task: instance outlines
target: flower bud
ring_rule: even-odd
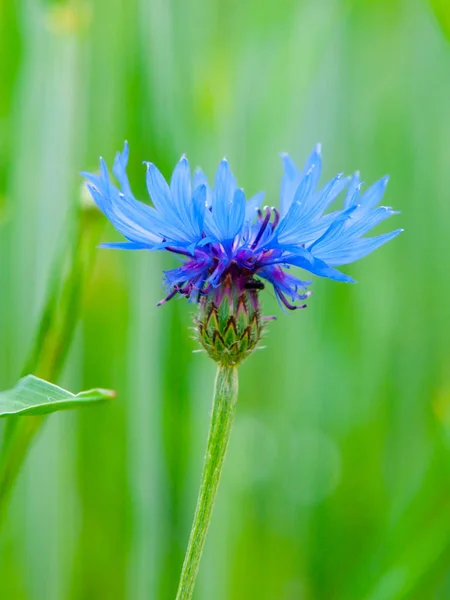
[[[265,286],[258,280],[248,277],[243,280],[234,281],[231,275],[227,275],[221,285],[207,294],[200,297],[199,304],[199,312],[196,320],[198,340],[211,358],[218,363],[225,366],[235,366],[241,363],[257,346],[261,338],[265,324],[265,320],[261,318],[258,294]]]

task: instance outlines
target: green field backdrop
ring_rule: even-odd
[[[257,352],[240,370],[240,400],[224,474],[194,600],[448,600],[450,589],[450,4],[441,0],[279,0],[0,0],[0,390],[15,385],[32,342],[53,264],[69,233],[74,208],[83,196],[81,170],[97,170],[99,154],[110,163],[127,138],[131,146],[130,175],[137,197],[146,198],[143,159],[155,162],[167,177],[183,152],[211,176],[224,154],[248,195],[266,189],[268,204],[277,204],[282,169],[278,153],[287,150],[300,164],[318,141],[323,142],[324,178],[359,169],[368,184],[388,173],[391,177],[384,202],[403,211],[388,224],[407,230],[399,238],[345,271],[358,280],[357,286],[315,280],[308,310],[284,315],[269,291],[264,294],[265,313],[278,315],[266,339],[267,349]],[[173,600],[194,508],[208,426],[214,366],[189,337],[193,307],[183,300],[156,307],[163,294],[161,270],[177,264],[170,256],[97,250],[95,267],[69,358],[58,382],[75,390],[99,386],[118,390],[114,404],[50,416],[20,475],[0,537],[0,597],[4,600]],[[121,239],[104,218],[103,241]]]

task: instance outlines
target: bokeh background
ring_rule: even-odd
[[[308,310],[284,315],[269,292],[264,295],[266,313],[278,315],[267,338],[267,349],[257,352],[240,370],[240,395],[237,418],[195,596],[196,600],[422,600],[450,598],[450,115],[450,5],[444,0],[251,0],[243,2],[228,0],[0,0],[0,388],[12,386],[19,375],[37,326],[51,267],[67,235],[74,206],[82,197],[80,170],[96,170],[100,154],[110,163],[127,138],[131,147],[130,174],[137,196],[145,199],[143,159],[154,161],[168,175],[183,152],[211,176],[222,155],[228,156],[238,180],[249,194],[265,188],[270,205],[277,202],[281,170],[278,151],[287,151],[301,164],[317,141],[323,142],[324,177],[360,169],[368,184],[389,172],[391,178],[384,202],[403,211],[388,224],[407,229],[399,238],[345,271],[359,280],[355,286],[315,280]],[[207,430],[215,366],[197,353],[189,332],[192,307],[182,300],[155,307],[162,295],[161,270],[175,264],[168,256],[98,250],[81,321],[60,383],[75,390],[98,386],[117,389],[119,399],[112,405],[52,416],[39,436],[17,484],[0,540],[0,597],[5,600],[173,600],[194,508]],[[120,239],[106,221],[101,239]]]

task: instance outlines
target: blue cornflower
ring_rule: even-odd
[[[372,237],[364,237],[374,226],[395,213],[391,207],[379,206],[388,181],[386,176],[362,193],[359,172],[348,178],[340,174],[322,187],[318,187],[322,163],[320,145],[316,146],[301,171],[287,154],[282,155],[284,170],[281,186],[280,208],[262,206],[264,195],[260,192],[247,201],[243,190],[239,188],[226,159],[220,162],[212,188],[202,170],[197,169],[192,178],[188,160],[184,155],[175,168],[169,185],[155,165],[147,162],[147,189],[154,206],[137,201],[132,193],[126,173],[129,145],[125,143],[123,152],[116,155],[113,172],[120,185],[120,190],[111,182],[105,162],[100,160],[100,175],[85,173],[89,189],[95,202],[115,227],[128,241],[104,244],[103,247],[133,250],[164,250],[179,256],[183,262],[180,267],[164,272],[168,295],[160,304],[180,293],[193,301],[213,295],[219,305],[225,281],[236,287],[238,291],[263,289],[263,280],[272,284],[278,300],[289,309],[304,308],[303,302],[309,295],[307,288],[311,282],[300,279],[289,272],[290,267],[296,266],[315,275],[345,282],[355,281],[335,268],[360,259],[399,234],[402,229]],[[329,211],[332,204],[345,190],[344,208]]]

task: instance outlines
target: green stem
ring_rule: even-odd
[[[50,381],[57,379],[66,360],[80,314],[82,301],[94,260],[94,250],[100,234],[102,221],[98,212],[91,209],[78,209],[74,237],[70,236],[69,245],[66,251],[58,254],[57,260],[49,286],[47,299],[42,313],[33,348],[22,375],[31,373]],[[0,525],[4,514],[14,483],[33,440],[45,421],[46,416],[8,417],[5,427],[0,455]]]
[[[182,571],[176,600],[191,600],[202,554],[221,476],[223,464],[230,436],[234,416],[238,390],[238,376],[236,367],[219,366],[217,372],[211,421],[204,464],[195,514]]]
[[[10,417],[5,430],[5,439],[3,443],[0,461],[0,524],[4,515],[12,489],[18,473],[27,453],[30,444],[37,432],[40,428],[45,418],[44,416],[34,416],[30,417]]]

